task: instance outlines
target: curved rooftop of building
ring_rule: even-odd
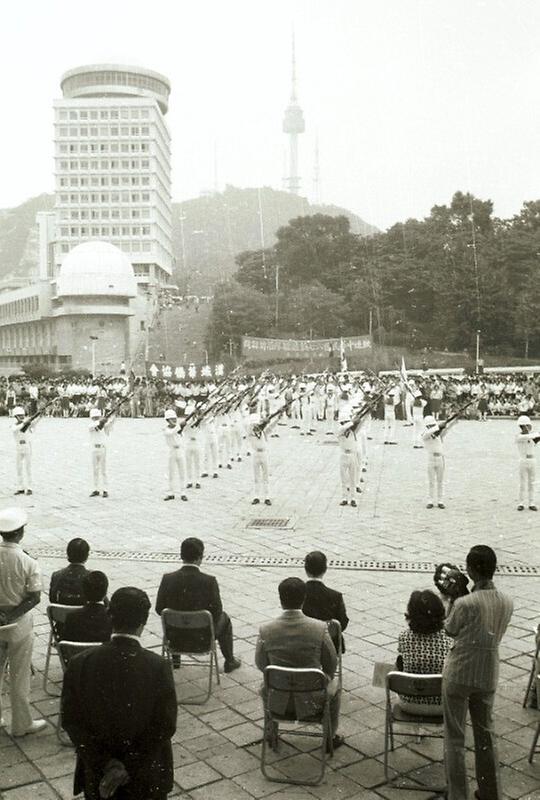
[[[107,242],[101,241],[90,241],[78,245],[72,249],[63,261],[57,281],[57,296],[101,296],[134,297],[137,293],[136,281],[131,263],[127,256],[117,247]]]
[[[168,101],[171,89],[169,80],[160,73],[145,68],[128,65],[108,64],[94,64],[77,67],[66,72],[62,75],[60,84],[64,98],[108,97],[151,97],[157,101],[163,114],[167,113],[168,107]]]

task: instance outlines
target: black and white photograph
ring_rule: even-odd
[[[0,190],[0,800],[540,800],[540,359],[540,5],[534,0],[118,0],[22,0],[2,3]]]

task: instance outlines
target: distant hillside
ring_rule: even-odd
[[[377,230],[346,209],[328,205],[312,205],[304,198],[266,187],[259,189],[240,189],[228,186],[225,191],[178,203],[173,203],[173,250],[176,261],[175,279],[184,291],[201,294],[211,293],[213,284],[235,272],[234,256],[242,251],[261,248],[261,236],[266,246],[271,246],[275,240],[275,232],[292,218],[317,213],[347,216],[351,222],[351,230],[364,236]],[[28,276],[36,274],[38,261],[36,213],[52,209],[55,202],[52,195],[42,194],[12,209],[0,210],[0,279],[13,276]],[[262,234],[259,213],[259,201],[262,214]]]

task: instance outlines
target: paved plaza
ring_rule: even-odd
[[[175,559],[181,540],[190,534],[205,540],[208,571],[218,576],[224,607],[232,617],[236,651],[244,663],[240,669],[222,677],[207,705],[180,705],[174,745],[176,796],[217,800],[248,800],[252,798],[346,798],[415,800],[437,795],[417,789],[398,789],[383,783],[384,691],[372,686],[373,663],[394,661],[408,597],[413,589],[432,587],[431,566],[442,559],[462,563],[471,544],[485,543],[495,547],[502,569],[496,584],[514,598],[515,612],[501,649],[501,678],[495,705],[504,794],[513,800],[540,798],[540,753],[532,766],[526,760],[539,712],[521,707],[534,645],[533,630],[540,620],[540,514],[517,511],[517,458],[515,421],[460,422],[446,438],[447,470],[445,510],[427,509],[426,453],[412,448],[412,429],[398,425],[398,446],[382,446],[382,423],[373,423],[368,470],[357,508],[340,507],[339,450],[323,424],[311,438],[278,426],[279,438],[270,440],[272,507],[253,507],[250,458],[221,471],[218,479],[204,478],[201,490],[189,490],[189,502],[164,502],[166,455],[161,420],[119,419],[112,431],[108,454],[109,498],[92,498],[88,419],[44,419],[34,435],[34,495],[15,499],[14,448],[7,418],[0,419],[0,508],[20,502],[30,514],[23,547],[40,558],[47,589],[51,572],[65,565],[65,544],[76,535],[86,538],[93,547],[88,566],[108,573],[112,591],[125,584],[144,588],[154,602],[161,575],[180,566]],[[351,621],[346,636],[340,733],[347,739],[331,760],[324,783],[317,787],[297,787],[267,781],[260,772],[259,759],[262,732],[261,677],[253,662],[258,626],[279,613],[277,583],[287,575],[302,575],[301,559],[311,549],[323,549],[333,562],[327,583],[343,592]],[[48,630],[45,595],[35,618],[36,634],[32,698],[36,716],[46,716],[52,724],[44,733],[15,740],[0,730],[0,797],[6,800],[72,800],[73,750],[60,745],[54,731],[60,702],[42,691],[42,679]],[[391,762],[411,786],[440,785],[443,780],[441,740],[397,739]],[[284,741],[272,759],[276,775],[299,778],[313,773],[315,741],[299,737]],[[193,667],[174,672],[179,698],[195,696],[202,682]],[[160,649],[160,619],[152,611],[142,644]],[[58,689],[62,673],[54,656],[51,675]],[[473,769],[473,752],[468,753],[468,766]]]

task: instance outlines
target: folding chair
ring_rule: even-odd
[[[330,715],[328,687],[328,677],[322,670],[309,668],[288,668],[277,666],[267,666],[264,672],[264,727],[261,758],[261,771],[269,781],[302,785],[319,785],[325,775],[328,748],[333,755],[331,719]],[[282,778],[269,775],[266,769],[266,753],[268,745],[277,751],[279,731],[279,722],[299,722],[305,725],[321,725],[321,733],[311,731],[286,729],[287,735],[321,736],[321,767],[318,777],[313,780],[300,780],[287,777]]]
[[[213,619],[211,613],[206,610],[188,612],[184,611],[178,611],[165,608],[161,615],[163,632],[162,655],[166,656],[172,670],[174,658],[181,664],[182,657],[188,656],[191,660],[185,662],[186,666],[208,667],[209,671],[207,690],[203,700],[182,700],[180,704],[203,704],[207,702],[210,696],[212,688],[213,670],[215,666],[217,684],[220,684],[220,679]],[[208,656],[208,662],[202,662],[197,659],[201,656]]]
[[[535,681],[538,669],[536,665],[540,664],[540,637],[534,654],[530,673],[522,707],[526,708],[528,704],[530,695]],[[537,701],[540,708],[540,698],[537,691]]]
[[[50,661],[53,646],[58,652],[58,646],[59,642],[62,638],[62,631],[61,626],[64,624],[69,613],[82,608],[84,606],[76,606],[57,604],[49,604],[46,610],[50,625],[49,639],[48,640],[43,678],[43,688],[46,693],[53,696],[58,696],[47,689]]]
[[[386,704],[384,770],[386,784],[390,782],[388,763],[389,749],[394,751],[394,723],[409,725],[414,725],[416,729],[414,733],[403,731],[396,732],[396,735],[411,737],[418,737],[420,726],[443,726],[442,709],[440,717],[409,713],[401,708],[398,702],[392,705],[391,692],[411,696],[415,698],[440,697],[442,690],[442,674],[413,674],[396,671],[390,671],[386,677]],[[445,787],[426,787],[412,784],[395,786],[398,788],[413,789],[417,791],[442,792]],[[429,738],[442,738],[442,734],[431,734],[423,733],[422,736]]]
[[[333,619],[327,622],[330,636],[335,646],[338,659],[338,683],[339,691],[341,691],[343,683],[342,678],[342,654],[343,642],[341,625],[339,621],[335,619]]]
[[[535,753],[539,752],[536,748],[537,743],[540,736],[540,718],[537,724],[536,730],[534,734],[530,752],[529,754],[528,761],[532,764]],[[540,673],[536,677],[536,681],[537,697],[540,698]],[[540,702],[538,708],[540,713]]]
[[[68,663],[73,656],[89,648],[94,647],[101,646],[102,642],[77,642],[62,640],[56,644],[56,646],[63,674],[66,671]],[[62,736],[61,713],[59,713],[57,720],[56,732],[59,742],[64,746],[73,746],[70,739]]]

